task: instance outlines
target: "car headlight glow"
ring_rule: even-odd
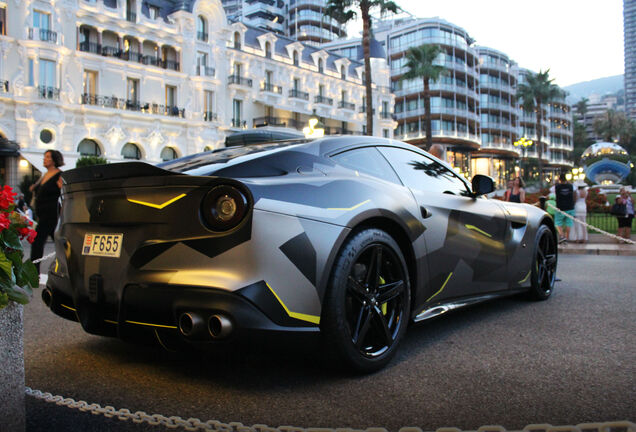
[[[247,199],[239,190],[231,186],[224,185],[213,187],[206,195],[202,204],[202,216],[208,227],[215,231],[226,231],[232,229],[241,222],[247,211]]]

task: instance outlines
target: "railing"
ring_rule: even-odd
[[[197,72],[199,76],[215,76],[215,68],[201,65],[198,69]]]
[[[360,106],[359,111],[361,113],[366,113],[366,104]],[[372,114],[375,115],[375,108],[372,109]]]
[[[102,48],[101,44],[90,42],[84,41],[86,42],[81,42],[79,45],[79,50],[83,52],[88,52],[96,54],[102,54]]]
[[[121,58],[128,61],[132,61],[140,63],[143,63],[143,54],[140,53],[135,51],[129,51],[131,50],[127,51],[121,52],[120,56],[115,56]]]
[[[231,126],[235,128],[247,128],[247,124],[246,121],[238,119],[234,119],[234,117],[231,121]]]
[[[126,20],[130,22],[136,22],[136,13],[129,10],[127,10],[126,13]]]
[[[208,41],[208,34],[209,33],[205,32],[198,31],[197,34],[197,40],[202,41]]]
[[[28,38],[32,41],[37,33],[39,41],[46,41],[54,43],[58,42],[57,41],[57,32],[46,29],[29,27],[28,32]]]
[[[306,100],[309,100],[309,93],[301,91],[296,89],[293,89],[289,91],[289,97],[294,98]]]
[[[348,102],[344,101],[340,101],[338,104],[338,108],[346,109],[354,111],[355,109],[355,104]]]
[[[250,79],[235,75],[232,75],[228,77],[228,84],[236,84],[251,87],[253,82],[252,79]]]
[[[59,88],[44,86],[38,86],[38,94],[41,98],[46,99],[50,99],[59,100],[60,93],[60,89]]]
[[[3,81],[0,81],[0,92],[7,93],[9,92],[9,81],[7,80]]]
[[[382,119],[386,119],[393,118],[393,117],[392,113],[388,112],[382,112],[381,111],[380,116]]]
[[[204,112],[203,115],[204,121],[216,121],[218,118],[217,113],[209,112]]]
[[[258,117],[253,119],[253,127],[273,126],[277,126],[286,127],[288,123],[291,119],[280,118],[280,117],[265,116],[263,117]]]
[[[171,70],[178,71],[180,66],[180,63],[174,60],[162,60],[161,62],[161,66],[165,69],[169,69]]]
[[[84,104],[117,109],[124,109],[130,111],[137,111],[149,114],[155,114],[185,118],[185,109],[174,106],[161,105],[154,103],[145,103],[143,104],[138,101],[108,96],[104,96],[88,94],[82,94],[81,103]]]
[[[261,84],[261,91],[271,92],[273,93],[282,94],[282,87],[280,86],[265,82]]]
[[[314,100],[315,103],[317,103],[329,105],[333,105],[333,100],[334,99],[323,96],[316,96]]]
[[[127,51],[123,51],[118,47],[103,45],[92,42],[81,42],[79,45],[79,50],[83,52],[87,52],[110,57],[115,57],[123,60],[132,61],[147,65],[178,71],[180,67],[180,63],[173,60],[163,60],[153,55],[144,55],[139,52],[129,50]]]
[[[161,65],[161,59],[156,57],[155,55],[144,55],[142,58],[142,63],[146,65],[159,66]]]

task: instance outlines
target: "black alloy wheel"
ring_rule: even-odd
[[[557,244],[553,232],[545,225],[541,225],[538,230],[536,235],[534,260],[532,270],[532,281],[529,293],[531,298],[535,300],[544,300],[550,297],[555,285],[558,253]]]
[[[406,329],[410,310],[410,286],[406,264],[398,244],[386,233],[376,229],[369,229],[360,232],[349,240],[337,258],[330,288],[326,296],[323,329],[329,343],[334,345],[336,355],[354,369],[360,372],[371,372],[382,368],[391,360]]]

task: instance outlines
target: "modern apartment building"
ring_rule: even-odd
[[[314,46],[346,36],[346,31],[340,23],[324,15],[328,0],[222,0],[228,19],[232,22],[240,22],[295,38],[297,40]]]
[[[624,72],[626,111],[628,118],[636,121],[636,0],[623,0],[624,36]]]
[[[391,72],[391,84],[395,97],[394,116],[398,123],[395,133],[396,138],[418,145],[425,145],[425,123],[422,80],[401,80],[405,70],[407,48],[428,44],[438,44],[444,49],[437,63],[445,67],[445,71],[436,83],[431,83],[431,111],[434,142],[444,145],[446,160],[466,176],[481,173],[491,175],[502,185],[519,169],[519,158],[537,158],[533,148],[525,149],[514,144],[521,138],[536,139],[534,113],[523,113],[516,97],[517,86],[527,72],[505,54],[493,48],[477,46],[465,30],[440,18],[420,19],[408,17],[380,22],[374,29],[374,35],[385,48]],[[544,131],[548,130],[548,136],[542,139],[546,147],[543,157],[548,172],[571,166],[572,134],[571,107],[563,100],[544,107]],[[356,59],[360,57],[360,39],[349,39],[324,44],[322,48]]]
[[[319,116],[326,127],[326,133],[361,133],[366,119],[358,110],[363,95],[362,64],[279,35],[239,23],[228,25],[220,0],[160,0],[149,2],[130,0],[71,0],[52,2],[37,0],[0,2],[1,31],[0,38],[0,133],[6,151],[0,151],[0,173],[7,184],[15,185],[35,168],[42,170],[43,153],[50,148],[62,151],[67,163],[65,168],[72,168],[80,155],[100,155],[112,162],[132,159],[156,162],[222,146],[227,134],[249,127],[265,125],[302,129],[312,116]],[[392,105],[394,98],[389,90],[389,72],[384,59],[374,61],[374,103]],[[374,120],[375,134],[391,136],[396,123],[377,114]]]

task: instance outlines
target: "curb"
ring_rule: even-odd
[[[599,255],[622,256],[636,256],[636,248],[632,245],[623,245],[615,244],[617,245],[597,244],[586,244],[584,245],[573,245],[559,246],[558,250],[559,254],[588,255]]]

